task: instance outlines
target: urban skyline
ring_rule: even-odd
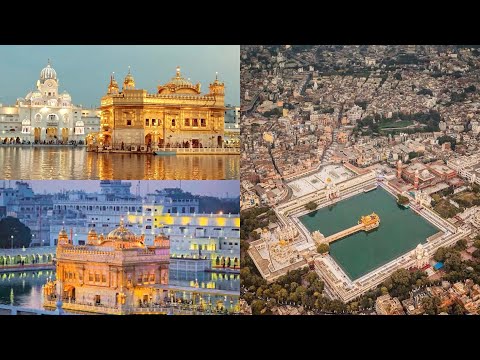
[[[232,198],[238,197],[240,192],[237,180],[212,181],[194,180],[138,180],[127,180],[124,182],[131,182],[131,192],[135,194],[137,184],[140,182],[140,195],[144,196],[149,193],[166,188],[179,188],[194,195],[219,197],[223,198],[227,197]],[[87,192],[96,192],[100,191],[100,180],[50,180],[46,181],[42,180],[30,180],[25,182],[31,185],[32,189],[37,193],[53,193],[60,192],[64,190],[84,190]],[[16,181],[24,181],[22,180],[4,180],[0,185],[8,187],[13,187]]]

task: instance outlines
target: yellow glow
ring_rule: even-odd
[[[216,222],[218,226],[225,226],[226,222],[226,218],[221,217],[217,217],[219,218],[216,218]]]
[[[234,226],[236,227],[240,227],[240,218],[238,217],[234,219]]]
[[[184,225],[186,225],[190,223],[191,221],[191,217],[186,216],[182,216],[181,220],[181,224]]]
[[[206,217],[200,217],[198,220],[199,225],[202,226],[208,226],[208,218]]]

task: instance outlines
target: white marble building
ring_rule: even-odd
[[[40,71],[40,78],[36,84],[36,89],[30,92],[23,98],[18,98],[15,106],[0,106],[0,143],[20,142],[24,141],[37,142],[49,141],[67,143],[71,141],[84,141],[87,134],[99,131],[100,112],[95,109],[87,110],[73,104],[70,94],[65,91],[60,93],[59,80],[55,70],[48,61],[47,66]]]

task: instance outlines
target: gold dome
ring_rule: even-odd
[[[199,83],[195,85],[188,80],[181,76],[180,67],[177,66],[176,71],[176,76],[172,78],[169,82],[164,85],[158,86],[158,94],[168,94],[172,93],[185,94],[200,94],[200,87],[201,87]]]
[[[97,234],[95,230],[93,228],[88,232],[87,239],[87,244],[90,245],[96,245],[98,240]]]
[[[124,222],[122,218],[119,227],[111,231],[107,236],[107,241],[118,242],[118,241],[125,242],[136,242],[137,240],[135,234],[124,226]]]
[[[108,88],[108,94],[118,94],[118,88],[119,90],[118,84],[114,76],[114,73],[111,74],[110,82]]]
[[[68,244],[69,242],[68,234],[64,228],[62,228],[59,233],[58,236],[58,244],[61,245]]]
[[[129,70],[124,80],[123,87],[124,91],[126,89],[135,89],[135,82],[133,76],[132,76],[130,71],[130,67],[129,66]]]

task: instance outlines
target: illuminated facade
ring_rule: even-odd
[[[240,214],[226,214],[200,213],[199,200],[187,193],[183,192],[179,189],[164,189],[148,194],[144,198],[130,193],[131,183],[117,180],[105,180],[100,183],[101,193],[88,193],[77,191],[57,195],[53,201],[53,215],[58,221],[52,222],[50,226],[50,246],[57,243],[57,235],[66,220],[70,225],[74,245],[81,245],[86,244],[89,229],[93,228],[100,234],[105,234],[114,229],[122,217],[126,217],[128,221],[127,227],[133,231],[144,235],[145,244],[152,244],[157,234],[166,234],[171,238],[172,256],[177,257],[193,257],[206,256],[212,261],[212,265],[222,265],[225,261],[233,267],[236,261],[239,266],[240,242]],[[80,219],[75,226],[73,218]]]
[[[92,141],[107,145],[116,145],[126,144],[174,147],[213,148],[223,147],[224,141],[224,114],[225,110],[224,97],[224,84],[216,78],[210,85],[208,94],[202,94],[200,90],[200,84],[193,85],[189,80],[183,78],[178,67],[175,76],[167,84],[157,86],[157,92],[152,94],[142,89],[137,89],[133,76],[129,70],[125,78],[121,90],[113,74],[112,74],[106,95],[101,100],[101,131],[98,137]]]
[[[18,98],[15,106],[0,106],[0,142],[19,142],[23,141],[38,142],[62,141],[64,143],[71,141],[84,141],[86,136],[92,132],[98,132],[100,120],[100,111],[83,109],[73,104],[70,94],[65,91],[59,93],[59,80],[55,70],[48,61],[47,66],[41,70],[39,79],[36,84],[36,89],[30,92],[23,98]]]
[[[88,235],[87,245],[73,245],[66,231],[62,229],[58,235],[58,243],[56,257],[56,281],[47,283],[44,288],[46,303],[62,300],[64,310],[78,310],[102,313],[108,313],[110,309],[121,314],[134,313],[135,309],[162,303],[166,300],[168,291],[160,285],[168,285],[169,279],[169,253],[170,243],[168,237],[162,236],[157,236],[152,246],[145,245],[143,235],[136,235],[125,226],[122,219],[119,227],[110,232],[106,237],[99,235],[92,228]]]

